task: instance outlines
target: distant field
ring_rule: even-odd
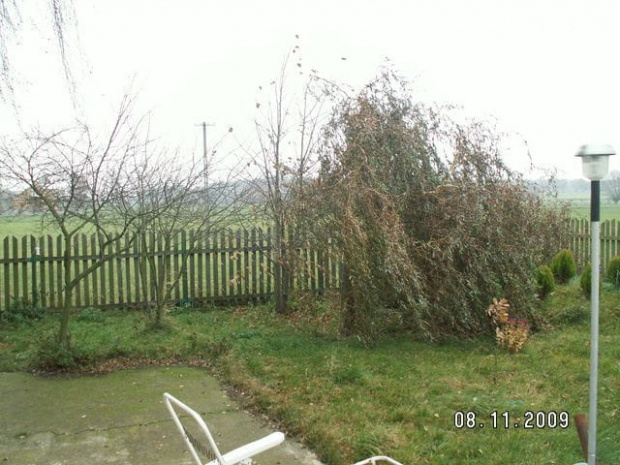
[[[55,236],[61,233],[59,228],[54,224],[49,221],[44,222],[40,216],[28,216],[24,215],[12,216],[0,216],[0,238],[9,235],[20,237],[27,235],[33,235],[38,237],[44,235],[50,235]],[[255,226],[265,228],[269,227],[269,223],[265,220],[255,219],[249,223],[245,223],[247,227]],[[228,225],[233,229],[238,229],[242,223],[231,220]],[[89,233],[89,229],[86,228],[80,232]]]
[[[590,192],[563,192],[558,195],[559,200],[569,202],[571,209],[571,215],[578,218],[584,218],[588,219],[590,215]],[[616,204],[608,200],[603,192],[601,200],[601,220],[620,219],[620,203]]]
[[[44,224],[40,216],[0,216],[0,236],[12,235],[19,236],[29,235],[31,234],[37,236],[49,234],[54,235],[58,234],[58,228],[54,225]]]
[[[601,203],[601,221],[607,220],[616,219],[620,220],[620,204],[606,203]],[[579,218],[584,218],[588,219],[590,215],[590,207],[589,202],[583,202],[579,203],[571,203],[571,210],[572,216]]]
[[[56,225],[45,224],[39,216],[0,216],[0,238],[9,235],[22,236],[31,234],[37,236],[45,235],[49,234],[54,236],[60,233]],[[584,218],[588,219],[590,214],[590,192],[579,191],[581,192],[562,192],[558,194],[558,199],[570,203],[571,216],[578,218]],[[620,220],[620,203],[616,204],[608,200],[603,193],[601,205],[601,220],[617,219]],[[257,225],[264,226],[263,222],[256,221]]]

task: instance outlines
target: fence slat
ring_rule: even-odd
[[[212,236],[207,233],[204,234],[205,242],[205,292],[204,296],[207,301],[211,301],[214,294],[212,290],[212,284],[213,286],[211,275],[213,253],[212,252]]]
[[[612,245],[612,257],[614,257],[618,255],[618,234],[617,223],[616,219],[612,219],[612,229],[611,233],[612,239],[611,243]]]
[[[214,300],[220,296],[219,279],[220,274],[218,266],[219,264],[219,236],[217,233],[213,233],[211,240],[212,242],[211,253],[210,253],[213,265],[213,293],[212,295]]]
[[[54,271],[55,254],[53,244],[54,246],[54,241],[52,236],[48,234],[46,242],[47,242],[46,253],[47,259],[49,260],[48,265],[48,279],[49,299],[46,306],[53,308],[59,307],[56,300],[56,282],[59,280],[57,276]]]
[[[227,287],[228,278],[226,270],[227,266],[226,253],[226,231],[222,231],[220,235],[220,254],[221,276],[221,296],[227,296]]]
[[[205,288],[203,280],[204,261],[206,261],[206,246],[207,248],[206,234],[201,234],[202,240],[201,244],[197,244],[197,255],[196,259],[197,275],[197,284],[198,286],[197,295],[193,295],[194,298],[198,298],[201,302],[205,303]]]
[[[28,283],[28,262],[30,250],[28,242],[28,236],[23,236],[21,239],[21,254],[22,260],[25,259],[25,261],[21,261],[21,274],[22,294],[27,302],[31,302],[31,298],[28,297],[30,293]]]
[[[251,293],[255,296],[255,301],[259,301],[259,291],[257,287],[258,279],[259,267],[259,258],[260,254],[258,250],[257,233],[257,228],[252,228],[250,234],[251,248],[252,246],[251,255],[252,268],[251,271]]]
[[[19,263],[18,242],[17,238],[13,237],[11,238],[12,246],[13,270],[13,291],[12,295],[13,299],[17,300],[21,297],[22,298],[26,298],[26,295],[19,295]]]
[[[167,282],[166,270],[170,270],[170,257],[165,255],[166,249],[166,245],[162,234],[160,231],[156,237],[154,231],[150,235],[150,239],[152,246],[150,249],[155,250],[157,258],[157,272],[156,276],[151,276],[151,280],[156,279],[161,292],[165,292],[166,280]],[[156,290],[155,286],[150,286],[150,301],[152,302],[156,301]]]
[[[144,234],[136,234],[133,244],[131,244],[132,254],[126,258],[125,268],[126,267],[128,277],[127,278],[128,283],[133,282],[133,293],[131,292],[131,288],[128,288],[128,298],[130,302],[133,295],[133,301],[138,302],[143,302],[144,299],[141,298],[140,282],[141,278],[140,273],[140,264],[139,257],[141,248],[144,247],[145,242],[145,238]],[[129,277],[131,269],[134,274],[132,281]],[[127,238],[126,241],[126,246],[127,245]],[[133,260],[133,266],[131,265]]]
[[[247,229],[244,229],[243,234],[243,254],[244,286],[244,292],[246,296],[250,296],[250,279],[249,256],[249,233]]]
[[[57,301],[58,307],[63,307],[64,301],[64,274],[63,270],[64,252],[64,245],[62,236],[58,235],[56,239],[56,252],[58,259],[56,262],[56,277]]]
[[[87,269],[89,265],[88,260],[89,253],[88,246],[88,240],[86,234],[81,234],[79,238],[81,245],[81,250],[82,258],[81,262],[82,270]],[[90,292],[90,284],[88,279],[83,280],[84,298],[84,303],[87,307],[92,305],[92,300]]]
[[[43,257],[44,252],[45,248],[44,241],[44,237],[38,237],[37,244],[39,248],[39,254],[38,269],[40,278],[39,279],[39,290],[38,288],[40,306],[44,309],[47,305],[47,290],[46,269]]]
[[[79,236],[77,235],[73,237],[72,246],[72,257],[74,258],[73,263],[72,271],[73,276],[77,276],[80,272],[80,264],[83,262],[79,259],[81,258],[80,249],[79,244],[80,246]],[[80,283],[73,288],[73,300],[72,305],[79,307],[82,305],[82,291]]]
[[[271,294],[272,288],[272,283],[273,271],[272,266],[274,258],[273,250],[272,235],[272,229],[267,227],[267,236],[266,240],[269,253],[265,253],[267,269],[266,276],[266,290],[267,294]]]
[[[3,256],[4,262],[3,271],[4,275],[3,290],[3,298],[2,307],[7,308],[11,305],[10,284],[10,268],[9,237],[5,237],[3,241]]]
[[[235,269],[236,291],[236,296],[237,300],[244,294],[242,289],[243,283],[243,271],[242,267],[243,261],[243,255],[241,237],[241,231],[237,231],[235,235]]]
[[[125,301],[125,294],[123,274],[123,267],[121,237],[116,237],[114,243],[115,257],[114,261],[116,266],[117,279],[118,299],[118,303],[122,306]]]
[[[233,297],[235,294],[235,273],[233,248],[233,235],[231,230],[227,230],[228,248],[228,273],[227,277],[228,287],[228,296]]]
[[[114,262],[113,258],[107,258],[106,263],[104,263],[103,268],[107,267],[108,271],[107,279],[105,276],[105,272],[106,271],[102,270],[102,274],[107,281],[107,286],[105,286],[106,292],[106,299],[111,303],[117,303],[116,294],[116,288],[115,286],[116,282]],[[106,246],[106,251],[101,251],[107,256],[107,250],[114,250],[114,241]]]
[[[97,278],[99,270],[95,269],[90,275],[92,287],[92,299],[94,307],[102,303],[100,299],[99,288],[99,281]],[[89,252],[90,260],[90,265],[93,266],[96,262],[97,249],[96,244],[97,237],[94,234],[90,236],[90,254]]]
[[[171,267],[167,269],[171,272],[170,281],[173,282],[174,296],[174,300],[178,302],[181,298],[180,288],[179,281],[181,270],[180,255],[180,251],[179,236],[179,232],[175,231],[173,234],[172,243],[172,248],[170,251],[170,245],[168,246],[166,251],[169,255],[171,257],[172,263]]]
[[[185,258],[184,279],[184,299],[191,299],[192,305],[196,296],[196,289],[195,285],[196,281],[195,276],[195,256],[197,241],[194,230],[191,230],[189,234],[189,242],[187,252],[189,257]],[[187,268],[189,265],[189,275]]]

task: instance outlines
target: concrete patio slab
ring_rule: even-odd
[[[200,413],[216,435],[221,450],[226,451],[266,435],[273,431],[260,420],[241,409],[228,395],[215,378],[198,368],[184,367],[159,367],[121,371],[98,376],[42,377],[24,373],[0,373],[0,464],[23,465],[80,465],[87,464],[166,465],[192,464],[191,458],[163,402],[163,393],[168,392],[186,403]],[[287,437],[283,445],[257,456],[255,461],[261,465],[320,465],[314,454]]]

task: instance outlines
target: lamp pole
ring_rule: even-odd
[[[589,403],[589,425],[588,448],[588,465],[594,465],[596,462],[597,406],[598,366],[599,340],[599,303],[600,259],[600,180],[591,180],[591,244],[592,256],[591,305],[590,370]]]
[[[600,262],[600,180],[604,178],[608,172],[609,156],[614,155],[616,151],[609,145],[590,144],[582,146],[577,154],[582,160],[583,173],[585,177],[591,180],[591,252],[592,271],[591,290],[591,326],[590,349],[590,366],[588,436],[588,465],[596,465],[597,400],[599,337],[599,304]]]

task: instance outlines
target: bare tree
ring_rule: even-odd
[[[144,146],[144,156],[135,160],[132,170],[134,175],[130,183],[132,193],[130,209],[139,220],[132,225],[132,233],[138,235],[140,258],[139,270],[145,306],[153,318],[154,327],[161,327],[164,323],[165,312],[171,302],[174,289],[185,274],[189,255],[204,245],[204,238],[211,233],[222,230],[228,226],[240,207],[238,200],[230,185],[234,179],[234,171],[229,171],[225,178],[204,186],[205,169],[212,171],[214,166],[190,163],[174,163],[178,157],[152,147],[147,142]],[[181,266],[173,269],[169,257],[177,231],[192,229],[192,233],[184,245]],[[162,242],[158,247],[167,254],[159,257],[154,249],[155,237]],[[153,300],[147,297],[149,292]]]
[[[610,199],[612,201],[616,204],[620,201],[620,171],[615,170],[610,173],[608,177],[604,183],[605,188]]]
[[[69,320],[74,290],[82,280],[114,256],[115,244],[137,218],[120,211],[129,195],[128,161],[135,155],[139,123],[133,124],[131,118],[132,100],[125,95],[110,130],[104,137],[97,137],[87,125],[83,124],[47,135],[36,133],[24,141],[11,142],[4,140],[0,147],[0,167],[6,178],[15,187],[28,190],[32,207],[39,210],[46,218],[60,230],[63,239],[64,253],[62,259],[64,283],[61,322],[57,341],[65,348],[69,346]],[[96,258],[90,265],[76,273],[72,269],[73,261],[71,244],[77,233],[94,230],[98,239],[97,250],[90,251]]]
[[[292,244],[287,243],[287,229],[304,217],[302,207],[308,181],[317,166],[316,151],[320,120],[322,113],[322,94],[318,91],[317,80],[313,75],[305,81],[301,97],[301,104],[295,106],[295,93],[289,93],[287,82],[289,75],[289,56],[283,64],[278,78],[272,82],[269,88],[272,92],[267,104],[257,103],[260,115],[255,121],[258,144],[258,150],[251,154],[253,159],[251,167],[256,169],[259,174],[251,183],[252,191],[257,192],[264,201],[261,212],[273,226],[273,257],[275,289],[275,306],[278,313],[287,313],[287,298],[289,294],[294,258],[290,251]],[[297,61],[297,68],[302,65]],[[293,199],[300,200],[296,204]]]

